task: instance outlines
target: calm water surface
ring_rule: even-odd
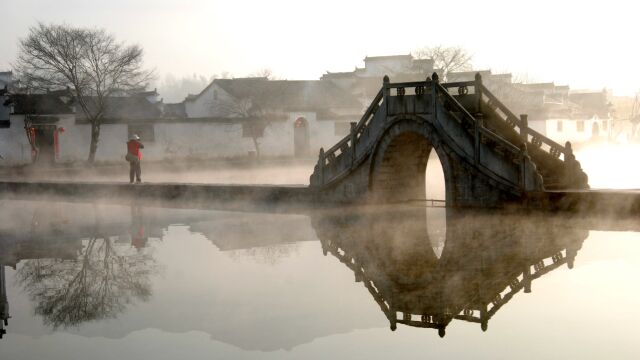
[[[559,217],[473,214],[413,207],[286,214],[194,210],[101,204],[0,200],[0,267],[2,271],[0,314],[10,315],[0,346],[0,359],[265,358],[355,358],[424,357],[510,359],[605,358],[638,359],[636,324],[640,321],[637,305],[640,301],[640,233],[619,230],[634,229],[634,223],[605,223]]]

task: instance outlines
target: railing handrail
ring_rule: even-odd
[[[483,84],[481,84],[481,88],[482,94],[486,95],[498,108],[502,111],[520,128],[522,124],[518,116],[517,116],[505,105]]]
[[[460,81],[456,82],[452,82],[442,83],[442,87],[447,88],[466,86],[475,86],[475,81]]]
[[[492,139],[500,143],[508,149],[516,154],[520,153],[520,149],[515,145],[510,142],[506,139],[490,130],[482,126],[479,127],[480,132]],[[455,100],[452,95],[448,93],[447,89],[441,84],[437,83],[437,88],[462,114],[474,123],[478,122],[459,102]]]
[[[358,132],[365,126],[367,121],[371,115],[372,111],[378,106],[383,97],[383,92],[384,86],[379,91],[376,96],[370,104],[364,114],[358,122],[355,127],[355,131]],[[347,135],[324,153],[326,154],[330,154],[334,153],[346,143],[348,143],[351,135]]]
[[[496,133],[485,127],[480,127],[479,131],[493,140],[501,142],[503,146],[504,146],[509,150],[515,154],[519,154],[521,151],[521,149],[503,137]]]
[[[384,87],[381,87],[381,88],[378,92],[373,100],[368,107],[364,114],[361,118],[356,125],[356,131],[359,131],[366,123],[366,122],[371,115],[371,112],[377,107],[378,107],[380,102],[383,98],[383,91]]]
[[[524,128],[523,127],[521,120],[489,90],[484,84],[480,84],[481,88],[482,94],[486,95],[502,112],[506,114],[510,121],[512,121],[520,129]],[[542,142],[546,144],[552,148],[557,148],[562,154],[566,154],[566,147],[560,144],[531,128],[527,126],[525,132],[527,135],[530,134],[534,137],[539,138]]]
[[[539,138],[543,143],[544,143],[551,147],[551,148],[556,147],[561,153],[566,155],[567,151],[566,152],[566,147],[561,145],[557,143],[551,139],[538,132],[537,131],[530,128],[527,128],[527,133],[533,135],[531,136]]]
[[[422,86],[426,86],[428,82],[424,81],[412,81],[410,82],[389,83],[384,84],[382,88],[408,88]]]

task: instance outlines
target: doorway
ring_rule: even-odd
[[[597,122],[593,122],[592,129],[592,137],[599,137],[600,135],[600,128],[598,123]]]
[[[309,155],[309,149],[310,143],[309,138],[308,121],[303,117],[299,117],[294,123],[294,157],[301,157]]]
[[[46,165],[55,163],[55,148],[54,133],[56,129],[56,125],[34,125],[35,145],[38,150],[37,156],[34,161],[39,164]]]

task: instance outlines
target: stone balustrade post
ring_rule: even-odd
[[[520,117],[520,135],[522,139],[525,144],[527,143],[528,133],[528,115],[526,114],[521,114]]]
[[[474,164],[477,166],[480,162],[480,154],[481,138],[482,134],[481,133],[481,129],[484,125],[484,121],[482,113],[478,113],[475,118],[476,119],[474,129]]]
[[[352,167],[355,163],[356,157],[356,143],[357,139],[356,128],[357,123],[355,122],[350,122],[350,132],[351,152],[351,163]]]
[[[531,293],[531,285],[532,281],[531,276],[531,271],[530,266],[526,266],[526,267],[523,273],[523,280],[522,280],[524,284],[524,293]]]
[[[476,99],[476,109],[477,113],[481,113],[482,111],[482,78],[480,73],[478,71],[475,76],[475,86],[474,84]]]
[[[319,182],[321,186],[324,185],[324,174],[325,160],[325,156],[324,149],[321,147],[319,151],[318,169],[319,173]]]
[[[527,162],[531,160],[530,159],[528,153],[527,146],[528,145],[524,142],[520,144],[520,176],[519,180],[521,189],[523,192],[526,191],[526,176]]]
[[[386,105],[386,113],[388,116],[388,98],[390,95],[390,79],[388,75],[383,76],[383,100]]]
[[[434,71],[431,77],[432,93],[432,101],[433,113],[434,121],[437,121],[437,105],[438,93],[437,89],[439,81],[439,75],[435,72]]]

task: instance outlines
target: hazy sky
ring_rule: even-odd
[[[476,67],[529,75],[531,79],[570,85],[573,89],[610,87],[617,94],[633,94],[640,86],[638,27],[635,22],[640,15],[638,2],[613,0],[603,1],[476,1],[350,1],[346,0],[302,1],[284,1],[128,0],[96,1],[90,0],[1,0],[0,43],[0,69],[8,69],[16,54],[17,42],[35,22],[65,22],[74,25],[104,27],[123,41],[141,44],[146,52],[146,65],[157,70],[160,77],[169,72],[181,76],[196,73],[206,75],[228,71],[238,77],[268,66],[277,75],[292,79],[317,79],[326,71],[351,71],[367,55],[406,54],[422,46],[440,44],[465,46],[473,53]]]

